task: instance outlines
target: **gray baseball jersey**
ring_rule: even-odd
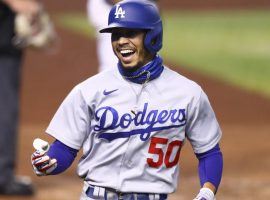
[[[60,106],[48,127],[46,132],[67,145],[75,149],[83,148],[83,155],[78,164],[78,175],[84,179],[88,184],[112,188],[124,192],[157,193],[173,193],[177,187],[179,171],[179,166],[178,162],[181,148],[187,138],[190,142],[196,154],[208,151],[218,143],[221,137],[221,131],[213,111],[206,95],[199,85],[166,67],[160,77],[142,85],[125,80],[116,68],[100,73],[79,84],[73,89]]]

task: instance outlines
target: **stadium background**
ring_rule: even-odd
[[[30,156],[33,150],[32,145],[33,139],[37,137],[48,139],[43,133],[51,118],[59,105],[73,86],[97,72],[97,63],[94,38],[86,37],[65,28],[58,23],[56,17],[59,13],[78,12],[85,14],[85,1],[72,0],[68,1],[60,0],[44,0],[45,6],[56,22],[56,28],[59,35],[59,42],[55,50],[48,52],[38,52],[31,50],[27,50],[23,70],[21,101],[21,119],[18,150],[19,154],[17,173],[32,176],[37,191],[36,195],[30,198],[14,197],[4,197],[0,196],[0,200],[45,200],[49,199],[58,200],[72,200],[78,199],[82,188],[82,181],[76,176],[76,162],[64,173],[58,176],[40,177],[34,177],[30,163]],[[218,194],[216,199],[225,200],[243,199],[247,200],[256,199],[265,199],[270,196],[270,175],[269,171],[270,165],[269,145],[270,135],[270,104],[269,97],[256,92],[242,89],[212,76],[208,76],[166,59],[167,64],[177,71],[201,84],[208,95],[223,130],[223,138],[221,144],[224,155],[224,173]],[[211,0],[204,1],[186,0],[171,0],[161,1],[161,7],[164,12],[171,9],[180,11],[187,10],[197,11],[222,10],[265,9],[270,8],[270,2],[262,0],[223,0],[219,1]],[[195,157],[191,152],[190,145],[188,144],[182,149],[180,163],[181,167],[180,184],[178,190],[168,199],[175,200],[187,200],[192,199],[199,189],[196,167],[197,163]]]

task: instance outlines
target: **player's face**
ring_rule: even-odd
[[[122,63],[123,67],[128,68],[140,67],[146,64],[152,60],[154,55],[150,54],[144,47],[144,45],[145,31],[137,29],[131,29],[117,28],[112,31],[112,46],[115,54],[118,58],[121,63]]]

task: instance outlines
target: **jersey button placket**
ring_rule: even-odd
[[[125,187],[125,182],[123,182],[125,178],[124,175],[126,170],[132,167],[133,165],[132,158],[133,150],[131,148],[133,144],[132,140],[134,139],[134,136],[130,136],[128,139],[127,143],[126,151],[125,151],[123,156],[122,163],[119,174],[119,190],[121,191],[122,188]],[[125,131],[130,131],[134,130],[135,126],[133,125],[132,125],[128,128],[130,129]],[[135,118],[134,114],[135,116],[137,112],[137,107],[136,105],[136,111],[134,110],[136,113],[132,114]],[[124,197],[122,197],[118,195],[118,199],[120,200],[120,199]]]
[[[121,172],[122,176],[125,174],[125,170],[126,171],[133,167],[134,167],[135,163],[132,159],[134,154],[136,153],[135,150],[138,144],[138,142],[140,135],[130,135],[129,139],[128,140],[128,145],[125,152],[122,164],[120,174]],[[135,101],[133,106],[131,106],[131,110],[130,111],[133,117],[135,118],[138,113],[139,112],[143,110],[144,104],[147,100],[146,101],[145,96],[148,95],[144,92],[145,88],[144,87],[146,86],[141,86],[141,88],[136,88],[137,86],[137,84],[135,88],[132,88],[132,85],[130,85],[135,95],[136,100]],[[135,130],[141,128],[136,126],[135,125],[134,120],[129,128],[130,133],[131,132]],[[121,182],[121,186],[119,187],[125,187],[125,181],[124,183],[125,176],[124,178]],[[119,176],[122,178],[123,178],[123,177]]]

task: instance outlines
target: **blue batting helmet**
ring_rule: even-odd
[[[157,53],[162,47],[162,37],[163,33],[162,22],[157,6],[153,3],[147,0],[124,0],[114,5],[111,10],[109,14],[108,23],[108,27],[104,28],[105,29],[100,30],[100,33],[111,33],[114,28],[142,29],[147,30],[144,42],[144,47],[152,53]]]

